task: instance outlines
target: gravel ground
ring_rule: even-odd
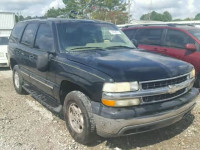
[[[184,149],[189,150],[198,150],[200,146],[200,96],[198,99],[197,104],[195,108],[190,115],[186,116],[183,120],[171,126],[161,129],[146,133],[130,136],[117,138],[107,139],[100,139],[95,143],[91,146],[84,146],[77,143],[72,139],[70,135],[65,126],[65,122],[61,119],[53,114],[28,95],[18,95],[15,91],[13,87],[12,80],[12,71],[4,69],[0,69],[0,150],[61,150],[76,149],[81,150],[88,149],[93,150],[100,149],[104,150],[109,149],[113,149],[117,150],[121,149],[154,150],[180,150]]]

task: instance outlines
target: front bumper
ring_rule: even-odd
[[[182,119],[184,115],[191,111],[195,105],[196,101],[196,98],[199,93],[198,89],[192,88],[189,92],[185,94],[178,98],[160,103],[149,104],[126,108],[115,108],[107,107],[99,103],[93,102],[92,106],[94,118],[96,124],[97,134],[103,137],[111,137],[120,136],[138,133],[144,132],[152,130],[170,125]]]
[[[5,59],[0,59],[0,67],[9,67],[9,64],[7,58]]]

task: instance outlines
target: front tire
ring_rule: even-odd
[[[67,95],[65,99],[63,108],[65,121],[66,121],[66,125],[72,137],[78,142],[85,145],[92,143],[96,138],[97,137],[95,128],[95,124],[93,118],[91,107],[91,104],[89,99],[86,95],[79,91],[73,91],[68,94]]]
[[[18,65],[15,65],[13,69],[13,81],[14,87],[17,93],[20,94],[25,94],[25,92],[22,86],[23,84],[23,79],[20,73]]]

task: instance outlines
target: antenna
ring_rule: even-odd
[[[152,5],[152,0],[151,0],[150,5],[150,11],[149,16],[149,20],[151,20],[151,15],[152,9],[153,3]]]
[[[60,1],[56,0],[58,9],[59,9],[59,2]]]
[[[130,23],[130,17],[131,15],[130,14],[131,4],[130,0],[128,0],[128,23]]]

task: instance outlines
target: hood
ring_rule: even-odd
[[[192,70],[193,66],[185,62],[172,58],[158,54],[151,53],[144,50],[129,50],[122,49],[118,50],[113,50],[101,51],[95,50],[76,52],[69,53],[70,56],[68,58],[73,61],[89,66],[106,74],[113,78],[115,82],[136,81],[144,81],[162,79],[169,78],[185,74]]]

